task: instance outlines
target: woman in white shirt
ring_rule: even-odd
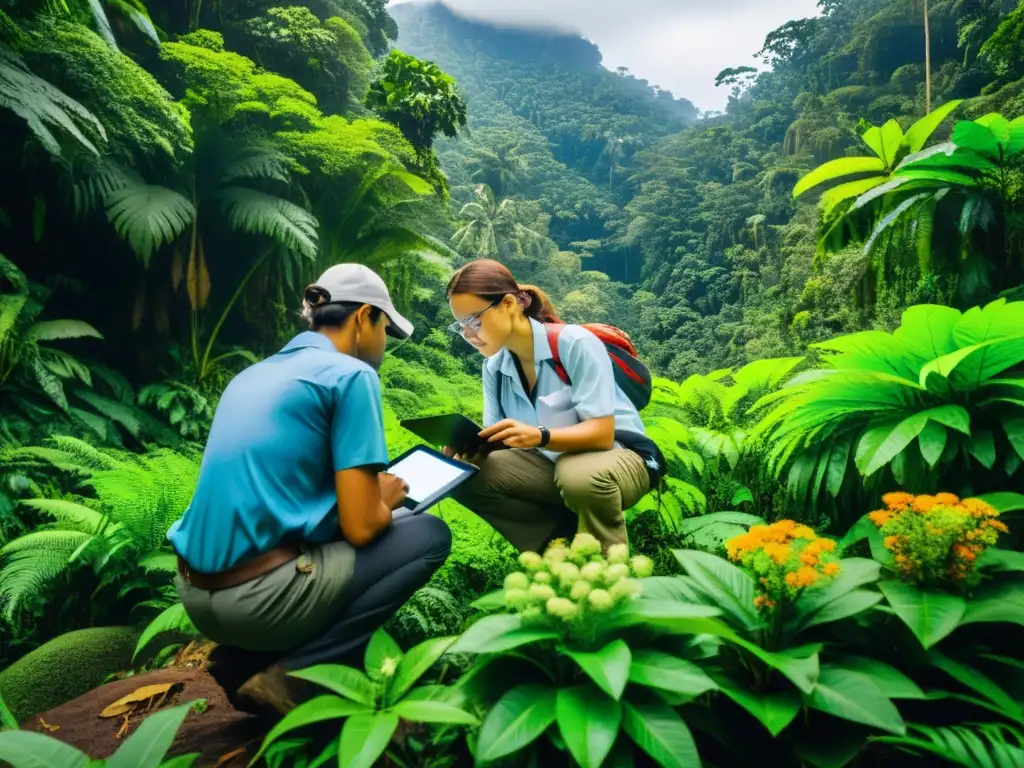
[[[452,278],[446,291],[455,322],[449,327],[487,358],[483,366],[484,429],[481,435],[498,449],[468,458],[480,467],[480,472],[454,494],[456,499],[491,524],[519,550],[541,551],[553,538],[570,537],[579,530],[591,533],[606,547],[628,541],[623,511],[637,503],[653,486],[657,461],[644,461],[653,447],[635,407],[616,383],[609,354],[603,342],[586,328],[569,324],[561,328],[555,344],[571,385],[564,384],[556,371],[547,324],[562,323],[546,294],[535,286],[519,285],[509,270],[497,261],[479,259],[464,266]]]

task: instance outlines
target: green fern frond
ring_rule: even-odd
[[[23,505],[41,512],[53,517],[63,531],[76,531],[96,535],[102,531],[108,534],[114,533],[120,526],[110,521],[103,513],[79,503],[61,499],[30,499],[20,501]]]
[[[178,566],[177,555],[172,552],[152,552],[139,559],[138,565],[146,571],[157,571],[170,574],[176,574],[178,571]]]
[[[162,246],[175,240],[194,220],[195,209],[192,203],[178,192],[163,186],[134,182],[112,192],[105,201],[108,220],[113,224],[118,235],[127,241],[134,253],[147,267],[154,252]]]
[[[313,258],[317,252],[317,218],[307,211],[283,198],[242,187],[229,187],[220,191],[217,196],[222,200],[222,208],[228,219],[229,226],[238,231],[268,236],[284,247],[297,252],[308,258]]]
[[[138,183],[138,177],[133,173],[123,168],[106,157],[96,159],[92,158],[74,163],[68,177],[71,186],[70,193],[73,211],[77,218],[82,219],[93,212],[103,201],[115,191],[128,185],[134,181]]]
[[[26,602],[36,598],[48,584],[65,571],[71,556],[92,538],[89,534],[72,531],[46,530],[27,534],[6,545],[0,552],[3,564],[0,574],[0,602],[5,618],[10,622],[16,610]]]
[[[102,139],[107,139],[102,124],[89,110],[47,81],[31,72],[19,55],[6,46],[0,45],[0,109],[9,109],[26,121],[31,132],[47,151],[56,156],[61,156],[61,144],[50,128],[62,130],[75,139],[80,145],[93,154],[99,156],[99,151],[78,125],[86,125]]]
[[[122,466],[123,462],[108,452],[103,451],[75,437],[57,435],[52,437],[50,441],[58,451],[68,455],[79,465],[87,470],[111,470]]]

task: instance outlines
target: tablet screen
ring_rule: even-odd
[[[408,500],[418,503],[430,498],[464,476],[469,475],[471,471],[447,461],[426,450],[415,450],[388,468],[388,472],[401,478],[409,484]]]

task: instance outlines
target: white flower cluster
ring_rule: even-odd
[[[505,580],[505,604],[528,620],[550,617],[568,622],[593,614],[606,612],[619,603],[636,597],[641,591],[640,579],[651,576],[654,563],[646,556],[629,557],[627,544],[617,544],[610,547],[606,557],[602,555],[600,543],[591,534],[579,533],[569,547],[560,541],[554,542],[542,556],[534,552],[523,552],[518,559],[524,570],[509,574]]]

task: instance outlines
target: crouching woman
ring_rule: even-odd
[[[593,534],[605,548],[628,540],[624,512],[650,491],[656,479],[644,457],[660,453],[648,438],[636,408],[615,381],[611,360],[602,341],[584,326],[563,325],[546,294],[535,286],[519,285],[508,269],[495,260],[475,260],[454,274],[446,291],[455,321],[450,327],[486,358],[483,367],[484,431],[480,434],[498,449],[465,458],[480,466],[480,473],[457,490],[455,498],[494,527],[520,551],[541,551],[554,538],[568,537],[581,530]],[[555,370],[554,343],[570,383],[566,385]],[[549,323],[559,326],[556,341],[549,340]]]

